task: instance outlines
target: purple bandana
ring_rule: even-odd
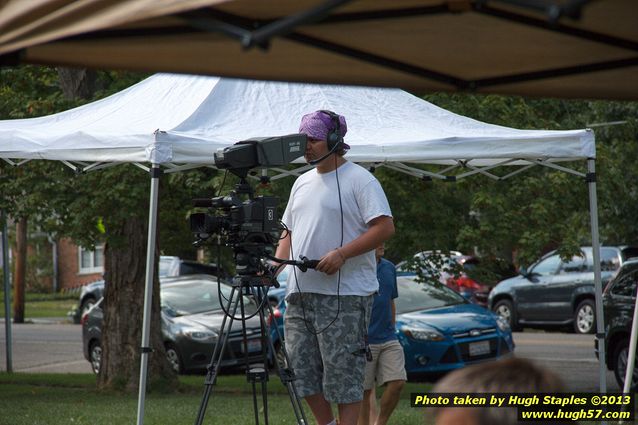
[[[328,133],[334,129],[334,123],[332,118],[327,114],[321,111],[316,111],[303,116],[299,129],[299,133],[306,134],[309,138],[319,140],[326,140]],[[344,137],[347,132],[347,124],[344,116],[338,115],[339,119],[341,136]],[[350,149],[350,146],[344,143],[343,146],[344,149]]]

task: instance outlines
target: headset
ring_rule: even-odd
[[[339,115],[331,111],[327,110],[318,111],[328,116],[331,120],[333,124],[333,129],[329,131],[326,137],[328,152],[320,158],[312,161],[307,161],[311,165],[315,165],[322,161],[335,152],[339,147],[343,145],[344,141],[341,132]]]
[[[319,110],[324,114],[330,117],[333,123],[333,129],[328,133],[326,138],[328,150],[331,151],[336,150],[343,142],[343,138],[341,134],[340,127],[340,122],[339,115],[331,111],[327,110]]]

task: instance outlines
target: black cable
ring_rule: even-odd
[[[300,303],[302,311],[303,320],[308,332],[316,336],[324,332],[336,322],[340,314],[340,293],[341,271],[341,267],[338,271],[337,292],[337,313],[327,326],[317,332],[309,327],[309,322],[306,316],[302,292],[299,286],[295,268],[293,266],[293,273],[295,280],[295,284],[300,297]],[[335,155],[335,174],[337,185],[339,200],[341,220],[341,236],[339,248],[343,247],[344,233],[344,218],[341,195],[340,184],[338,176],[337,155]],[[292,240],[292,235],[290,238],[290,256],[294,259],[294,254]],[[345,265],[345,258],[344,263]]]
[[[222,189],[225,184],[226,178],[228,174],[228,169],[226,169],[226,170],[223,177],[222,183],[219,188],[219,190],[217,194],[217,196],[220,196],[221,192]]]

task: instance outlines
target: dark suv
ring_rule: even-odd
[[[603,297],[603,302],[605,325],[605,331],[606,361],[608,369],[613,370],[618,384],[622,389],[627,366],[628,350],[638,283],[638,257],[624,263],[614,280],[610,281],[605,290]],[[638,389],[638,370],[634,369],[632,384],[632,393]]]
[[[576,255],[568,261],[562,261],[556,251],[546,254],[526,271],[521,269],[521,275],[499,282],[490,293],[488,300],[489,308],[507,320],[515,331],[523,327],[572,326],[575,332],[583,334],[595,332],[594,280],[592,247],[581,247],[581,255]],[[638,247],[611,247],[607,246],[600,248],[602,277],[603,285],[612,278],[619,268],[628,258],[638,256]]]

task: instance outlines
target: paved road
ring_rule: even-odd
[[[80,325],[49,323],[31,323],[27,324],[12,324],[12,336],[13,346],[12,355],[13,371],[18,372],[79,373],[90,373],[91,369],[88,362],[84,359],[82,351],[82,339]],[[4,319],[0,323],[0,371],[6,371],[6,344]]]
[[[89,364],[83,357],[80,325],[35,323],[29,324],[13,325],[13,367],[16,372],[85,373],[91,373]],[[590,335],[527,331],[514,334],[517,356],[530,359],[557,372],[572,391],[597,392],[599,387],[599,370],[593,347],[594,338]],[[0,371],[6,371],[6,348],[4,328],[4,321],[0,320]],[[609,391],[618,391],[619,389],[611,372],[607,372],[607,386]]]
[[[515,333],[514,338],[517,356],[529,359],[554,371],[562,378],[570,390],[585,392],[597,392],[599,388],[599,364],[594,351],[594,335],[580,335],[555,332],[535,332],[526,330],[525,332]],[[614,378],[613,372],[607,370],[606,375],[607,391],[621,391]]]

